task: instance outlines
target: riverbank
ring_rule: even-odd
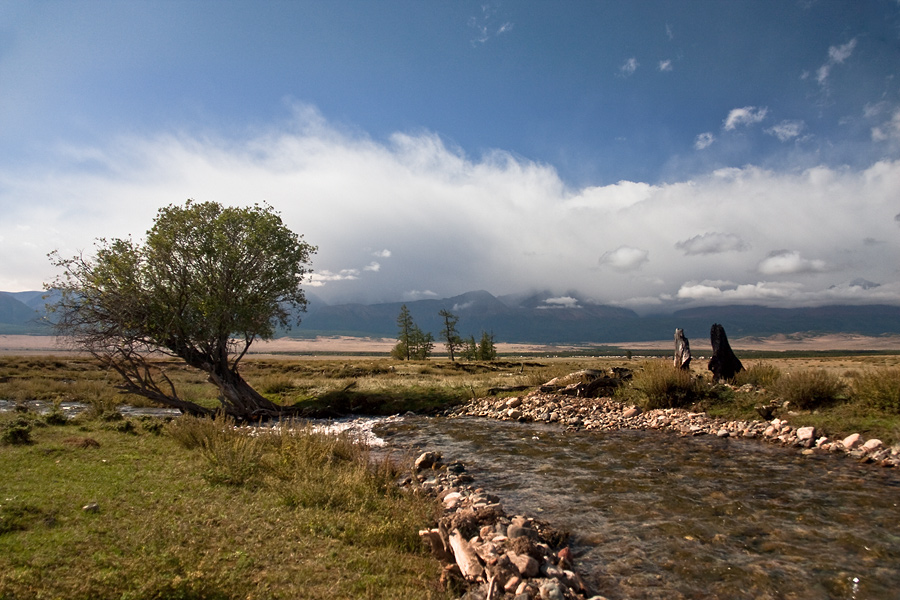
[[[471,416],[511,421],[557,423],[571,430],[606,431],[625,429],[652,430],[669,430],[684,436],[712,435],[721,438],[736,437],[754,439],[795,449],[803,455],[836,454],[885,467],[900,467],[900,446],[888,447],[877,439],[863,439],[857,432],[837,440],[817,434],[816,428],[788,419],[775,418],[769,421],[726,420],[713,418],[705,413],[693,412],[683,409],[656,409],[647,411],[607,398],[583,398],[536,391],[525,395],[503,398],[480,398],[448,411],[447,416]]]

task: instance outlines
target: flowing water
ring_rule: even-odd
[[[900,473],[836,456],[806,457],[790,450],[750,440],[687,437],[656,431],[634,431],[566,433],[554,426],[485,420],[414,417],[376,424],[375,432],[394,447],[443,451],[446,460],[463,460],[477,485],[501,496],[507,513],[534,516],[571,531],[579,568],[588,575],[597,591],[611,599],[651,598],[900,599]]]

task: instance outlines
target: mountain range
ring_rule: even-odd
[[[315,335],[339,335],[393,338],[397,333],[397,316],[405,303],[418,327],[438,337],[443,323],[438,311],[446,308],[459,317],[457,328],[460,335],[480,337],[482,330],[493,333],[497,341],[531,343],[617,343],[669,339],[676,327],[684,329],[688,337],[706,337],[713,323],[721,323],[730,337],[764,337],[779,334],[807,333],[814,334],[848,333],[872,336],[900,334],[900,307],[887,305],[848,306],[844,305],[798,308],[773,308],[750,305],[715,306],[687,309],[664,315],[640,315],[628,309],[593,303],[569,296],[559,298],[547,293],[497,297],[485,291],[475,291],[448,298],[372,304],[329,304],[310,293],[307,313],[301,315],[302,323],[283,334],[304,337]],[[0,334],[51,334],[49,328],[40,321],[45,302],[44,292],[0,292]]]

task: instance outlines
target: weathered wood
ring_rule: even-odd
[[[688,338],[684,334],[683,329],[679,328],[676,328],[675,333],[675,348],[674,365],[676,369],[688,370],[690,369],[691,355]]]
[[[460,570],[465,578],[472,580],[476,580],[484,574],[484,569],[477,555],[467,540],[465,540],[458,529],[454,529],[449,536],[450,546]]]
[[[740,360],[736,356],[730,346],[724,328],[718,323],[712,325],[710,334],[711,338],[712,352],[712,356],[708,364],[708,369],[713,372],[713,376],[716,381],[729,380],[733,378],[735,374],[743,370],[743,366]]]

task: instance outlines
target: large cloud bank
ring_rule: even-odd
[[[624,181],[609,185],[571,190],[551,167],[495,150],[473,159],[429,132],[398,133],[382,141],[328,124],[314,108],[300,106],[287,124],[230,137],[191,133],[122,138],[98,147],[58,147],[47,163],[13,173],[0,170],[0,208],[5,216],[0,231],[0,290],[36,289],[55,275],[45,255],[56,248],[66,255],[89,249],[95,237],[143,236],[158,207],[192,198],[239,205],[265,201],[281,212],[288,226],[320,248],[314,259],[313,292],[330,301],[380,301],[452,295],[479,288],[498,294],[540,290],[646,310],[715,303],[759,303],[777,307],[831,303],[900,303],[900,224],[900,161],[883,161],[860,170],[821,167],[783,173],[752,167],[719,170],[690,180],[661,184]],[[733,117],[735,125],[759,112]]]

